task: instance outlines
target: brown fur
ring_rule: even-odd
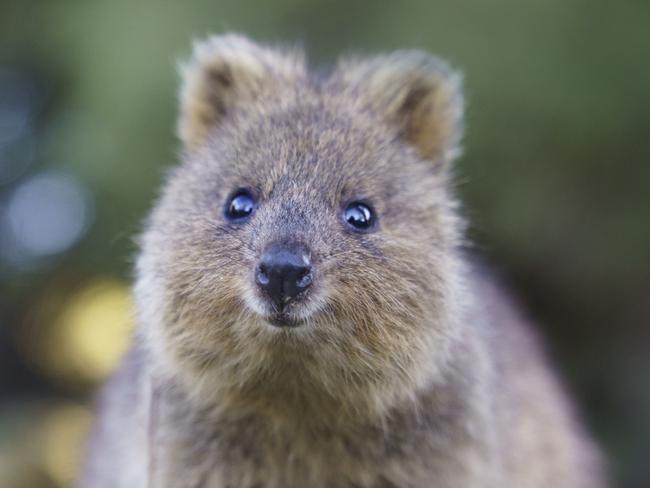
[[[108,388],[82,487],[155,487],[322,488],[455,487],[595,487],[604,485],[595,449],[579,427],[564,396],[552,376],[532,334],[503,295],[460,251],[463,227],[451,188],[449,164],[458,152],[462,111],[459,77],[442,62],[420,52],[406,51],[368,59],[343,59],[325,79],[310,75],[300,51],[273,49],[230,34],[201,43],[184,71],[179,132],[184,147],[181,164],[171,173],[147,226],[137,267],[138,338],[133,351]],[[270,309],[254,285],[253,271],[266,244],[290,238],[309,247],[316,275],[308,294],[288,310],[303,325],[293,328],[276,328],[265,321]],[[259,197],[259,207],[248,223],[236,226],[224,220],[223,204],[234,189],[248,187]],[[340,216],[347,202],[359,199],[371,202],[379,217],[376,233],[351,233]]]

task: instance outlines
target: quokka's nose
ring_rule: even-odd
[[[275,304],[278,310],[282,310],[287,303],[309,287],[313,282],[312,268],[307,249],[302,245],[295,243],[280,243],[269,246],[262,256],[255,275],[256,282]]]

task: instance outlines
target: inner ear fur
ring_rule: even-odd
[[[304,56],[300,50],[278,49],[260,45],[240,35],[228,34],[219,36],[213,36],[194,44],[193,53],[190,60],[180,66],[182,82],[180,93],[180,111],[177,129],[178,135],[185,147],[189,149],[194,149],[204,144],[211,130],[219,124],[234,110],[247,103],[251,103],[273,91],[273,87],[280,83],[287,83],[305,75],[305,67]]]
[[[452,70],[446,62],[420,51],[397,51],[391,54],[361,60],[346,58],[339,62],[335,75],[362,103],[396,131],[398,135],[417,149],[422,158],[444,165],[453,159],[459,152],[459,146],[462,134],[463,113],[462,80],[460,74]]]

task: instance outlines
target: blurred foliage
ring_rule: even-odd
[[[0,0],[0,480],[10,487],[63,487],[72,481],[90,420],[89,397],[126,345],[133,318],[128,293],[133,241],[165,171],[175,160],[176,61],[189,53],[190,40],[216,31],[239,30],[261,40],[303,42],[315,66],[328,66],[341,50],[373,51],[415,46],[439,54],[464,71],[469,110],[464,155],[458,166],[458,181],[477,251],[498,267],[548,338],[549,346],[592,428],[611,457],[612,470],[621,487],[650,487],[650,470],[645,457],[650,451],[650,204],[650,2],[588,0],[340,1],[207,1],[169,2]]]

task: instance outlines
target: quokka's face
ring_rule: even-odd
[[[144,319],[160,321],[166,345],[180,361],[260,371],[272,364],[278,350],[304,362],[337,362],[342,374],[375,377],[385,375],[384,368],[398,371],[447,335],[446,305],[453,286],[453,265],[458,226],[447,186],[447,165],[456,147],[460,112],[456,80],[441,63],[420,53],[406,52],[359,62],[343,61],[327,80],[311,80],[299,55],[266,49],[238,37],[215,38],[199,47],[192,63],[186,69],[179,128],[184,145],[182,162],[171,174],[144,238],[137,289]]]

